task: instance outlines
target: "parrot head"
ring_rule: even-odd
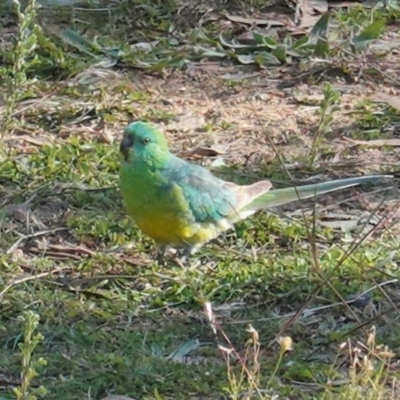
[[[120,145],[120,152],[126,162],[141,161],[155,165],[168,159],[169,155],[170,155],[166,138],[162,133],[152,126],[144,122],[139,121],[130,124],[125,128],[123,138]]]

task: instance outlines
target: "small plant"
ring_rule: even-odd
[[[18,20],[17,35],[11,54],[12,67],[10,73],[5,74],[6,78],[7,92],[5,112],[0,132],[0,136],[12,130],[12,114],[16,103],[20,98],[22,93],[22,89],[25,85],[28,79],[27,78],[26,72],[36,59],[29,59],[34,52],[37,46],[37,32],[38,28],[35,24],[35,20],[37,15],[36,10],[36,0],[29,0],[23,12],[21,9],[21,3],[17,0],[13,0]]]
[[[330,85],[330,83],[326,82],[323,88],[323,93],[324,97],[318,111],[319,117],[319,121],[318,126],[315,133],[312,146],[311,151],[312,160],[314,160],[320,139],[322,137],[328,133],[330,133],[332,130],[331,126],[333,121],[333,114],[340,109],[338,105],[339,100],[340,96],[339,92]]]
[[[267,389],[261,389],[260,377],[262,377],[260,360],[261,356],[261,348],[258,331],[250,324],[247,330],[251,335],[246,344],[243,357],[234,347],[231,341],[223,329],[216,323],[211,304],[207,301],[205,304],[205,312],[209,321],[211,329],[216,336],[221,336],[228,346],[219,344],[218,347],[222,354],[225,360],[227,371],[227,378],[230,386],[224,389],[230,393],[232,399],[241,398],[252,398],[253,395],[262,400],[271,400],[277,398],[272,392],[271,385],[281,366],[284,354],[293,349],[293,342],[290,336],[279,337],[278,341],[279,347],[279,354],[273,371],[268,381]],[[239,373],[232,363],[232,359],[239,363],[240,367]]]
[[[13,391],[17,400],[36,400],[37,396],[42,397],[46,394],[46,390],[42,385],[38,388],[31,388],[32,380],[38,375],[37,370],[48,363],[41,357],[36,360],[32,360],[33,353],[37,345],[43,340],[43,336],[39,333],[34,334],[39,322],[39,316],[35,313],[31,311],[27,311],[18,319],[23,323],[23,342],[18,345],[21,352],[22,369],[21,370],[21,383],[20,387],[14,388]]]
[[[289,336],[283,336],[285,337],[280,336],[278,339],[279,347],[279,352],[278,359],[276,363],[275,368],[270,378],[268,386],[270,386],[272,382],[279,370],[282,363],[283,356],[289,351],[293,350],[293,342],[291,337]]]
[[[361,400],[362,399],[374,400],[385,398],[385,386],[388,382],[389,374],[388,370],[392,360],[395,355],[386,345],[376,343],[376,328],[373,326],[370,330],[365,341],[358,341],[355,343],[349,339],[340,345],[338,353],[335,362],[333,366],[333,370],[338,370],[338,364],[347,363],[349,384],[344,386],[339,395],[336,393],[333,398],[332,391],[327,391],[323,397],[325,399],[332,399],[332,398]]]

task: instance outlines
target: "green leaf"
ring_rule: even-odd
[[[354,37],[353,37],[352,41],[354,45],[359,45],[356,47],[363,47],[371,41],[376,39],[380,37],[381,34],[385,24],[385,20],[377,20],[368,26],[358,35]]]
[[[207,48],[197,45],[199,46],[195,46],[195,50],[200,52],[202,56],[209,57],[226,57],[226,55],[225,51],[218,51],[212,48]]]
[[[329,47],[328,43],[324,40],[320,39],[321,40],[318,40],[315,46],[313,54],[318,57],[325,57],[329,52]]]
[[[316,23],[310,33],[310,37],[314,37],[318,39],[321,38],[327,39],[327,35],[329,27],[329,19],[330,17],[328,13],[324,13],[321,17]]]
[[[224,39],[224,38],[221,33],[219,36],[219,38],[220,42],[223,46],[236,49],[245,48],[251,47],[251,46],[243,44],[235,43],[230,43]]]
[[[260,53],[254,56],[254,61],[260,68],[270,65],[281,65],[281,62],[272,54],[268,52],[260,52]]]
[[[192,339],[187,342],[179,348],[176,350],[170,353],[167,358],[170,360],[178,362],[182,362],[184,361],[184,357],[188,355],[191,352],[198,349],[200,347],[200,343],[198,339]]]
[[[309,36],[305,35],[299,39],[293,44],[292,49],[299,49],[309,44],[310,38],[309,40]]]
[[[76,32],[68,28],[63,30],[59,33],[59,37],[65,42],[70,45],[78,49],[82,52],[96,59],[97,55],[92,51],[101,51],[98,49],[90,42]]]
[[[233,57],[242,64],[246,65],[250,64],[254,64],[255,62],[255,56],[251,55],[238,55],[234,54]]]
[[[155,400],[163,400],[158,391],[156,387],[154,390],[154,396]]]
[[[257,44],[266,46],[272,49],[276,48],[279,44],[278,42],[277,42],[272,38],[268,36],[257,33],[253,33],[253,37]]]
[[[286,48],[283,46],[278,46],[272,51],[272,55],[276,57],[277,59],[283,63],[289,62],[288,61],[286,52]]]
[[[329,23],[329,13],[324,13],[314,26],[310,34],[310,38],[317,41],[315,45],[313,55],[320,57],[324,57],[328,54],[329,50],[329,45],[327,39],[328,35]]]
[[[149,70],[153,71],[154,72],[158,72],[168,67],[180,68],[184,65],[186,61],[184,57],[182,56],[177,56],[173,58],[165,58],[154,64],[148,66]]]

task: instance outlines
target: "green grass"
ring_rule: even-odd
[[[64,37],[37,28],[34,40],[21,28],[18,43],[8,42],[0,54],[5,74],[0,86],[1,94],[14,93],[0,111],[5,119],[0,147],[0,399],[101,399],[114,393],[140,399],[271,399],[275,398],[318,399],[391,399],[391,384],[399,377],[395,364],[400,341],[397,309],[399,240],[396,226],[388,226],[366,237],[372,226],[348,232],[326,228],[317,221],[333,218],[332,213],[361,216],[359,208],[376,209],[380,218],[390,211],[390,204],[371,204],[385,197],[380,193],[361,202],[353,198],[374,189],[368,186],[321,199],[329,212],[318,206],[315,219],[312,201],[283,208],[283,215],[261,213],[236,225],[236,229],[201,249],[182,270],[169,257],[165,266],[156,264],[154,243],[138,230],[123,208],[118,189],[118,143],[122,129],[133,118],[167,124],[179,116],[175,102],[168,106],[168,86],[180,77],[196,98],[196,80],[181,74],[182,60],[204,58],[195,45],[217,46],[225,61],[239,59],[224,46],[218,46],[220,26],[213,20],[191,31],[187,25],[196,12],[182,19],[176,12],[177,3],[135,1],[135,8],[124,3],[110,6],[110,13],[89,10],[71,23],[75,11],[65,7],[54,22],[64,29],[65,24],[87,40],[82,42],[70,32]],[[330,165],[330,154],[335,154],[336,122],[332,112],[341,113],[341,97],[328,95],[325,85],[325,97],[317,104],[316,125],[307,127],[311,145],[293,157],[285,140],[270,140],[296,180],[318,173],[333,176],[359,174],[370,154],[362,149],[346,149],[343,163]],[[393,137],[398,111],[360,99],[351,116],[354,128],[348,136],[365,140],[377,138],[367,130],[387,128],[385,139]],[[266,163],[239,163],[229,158],[226,168],[215,171],[222,177],[244,183],[268,177],[280,184],[291,182],[278,157]],[[359,35],[371,22],[392,19],[395,9],[367,11],[359,8],[337,13],[336,18],[345,28],[343,35]],[[327,55],[335,66],[347,66],[348,78],[355,71],[350,59],[370,47],[352,49],[349,38],[339,37],[340,51],[330,43]],[[235,127],[228,119],[209,117],[203,130],[220,133],[223,143]],[[54,11],[33,9],[24,21],[32,28],[45,27],[46,16],[55,18]],[[169,135],[174,151],[190,137],[190,148],[196,147],[197,137],[178,133]],[[316,49],[309,44],[299,56],[310,73],[314,69],[310,57]],[[133,43],[156,40],[160,42],[150,51],[128,46]],[[235,82],[235,93],[254,95],[251,84]],[[398,157],[395,149],[381,149],[381,154],[388,164]],[[123,53],[114,60],[109,47],[118,48]],[[382,163],[372,171],[376,173],[391,170]],[[258,56],[250,46],[239,55]],[[120,21],[136,12],[128,27]],[[288,50],[295,45],[287,38],[281,44]],[[26,61],[16,71],[17,54]],[[19,52],[11,59],[8,52],[17,46]],[[117,62],[115,66],[98,65],[99,61]],[[344,303],[363,293],[362,301]],[[332,204],[336,199],[345,200],[341,205]],[[303,207],[304,215],[292,211]]]
[[[339,261],[354,243],[319,227],[313,234],[317,241],[318,267],[312,265],[307,229],[300,220],[295,222],[261,214],[237,225],[236,234],[204,248],[199,255],[203,265],[185,271],[170,263],[165,267],[158,266],[146,258],[152,251],[152,243],[134,225],[124,212],[116,186],[118,161],[116,147],[71,138],[61,145],[42,146],[35,152],[19,157],[12,154],[4,172],[3,193],[19,193],[29,186],[38,188],[31,206],[34,216],[50,230],[64,226],[65,231],[44,233],[40,239],[27,239],[20,244],[21,254],[16,251],[1,258],[1,286],[13,285],[4,293],[2,304],[3,329],[0,334],[3,342],[0,369],[18,377],[19,368],[17,345],[21,340],[21,326],[16,318],[28,307],[40,315],[38,330],[45,338],[35,350],[35,357],[43,357],[48,362],[35,380],[47,389],[46,398],[80,398],[89,391],[95,399],[110,392],[154,396],[156,391],[166,398],[188,398],[177,393],[189,393],[214,398],[231,387],[232,379],[216,346],[217,342],[201,310],[206,301],[212,301],[215,307],[224,305],[226,309],[221,315],[226,333],[239,353],[245,349],[248,338],[246,328],[250,322],[258,332],[261,348],[266,347],[288,320],[291,314],[314,293],[327,276],[330,284],[321,287],[309,308],[339,302],[336,291],[344,298],[360,293],[381,281],[398,276],[395,261],[386,263],[383,270],[375,266],[393,251],[397,240],[368,241],[338,266]],[[321,391],[327,381],[347,373],[332,369],[331,364],[339,344],[366,319],[359,310],[341,305],[324,312],[302,317],[289,330],[295,350],[285,357],[275,379],[270,383],[269,377],[277,362],[273,346],[268,356],[260,356],[259,388],[268,384],[284,396],[303,392],[291,386],[290,381],[312,382]],[[44,230],[34,225],[17,224],[18,230],[10,230],[16,222],[6,217],[2,225],[2,247],[7,250],[21,236]],[[371,298],[383,307],[389,307],[382,292],[374,290]],[[389,337],[385,334],[384,344],[395,347],[400,339],[394,331]],[[27,275],[38,279],[13,284],[13,278]],[[167,357],[183,348],[183,356],[174,363]],[[31,194],[32,189],[21,198],[12,200],[14,205]],[[231,373],[240,374],[240,365],[234,365]],[[31,251],[41,246],[45,246],[38,255]],[[88,250],[89,254],[81,254],[77,246]],[[313,358],[324,348],[326,355]],[[244,382],[239,390],[245,390],[248,384]],[[363,332],[356,330],[356,338]],[[198,340],[198,346],[189,345]]]

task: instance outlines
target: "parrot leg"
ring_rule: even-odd
[[[173,258],[173,261],[180,267],[184,269],[186,269],[185,264],[186,266],[188,262],[188,258],[197,251],[197,247],[191,246],[179,251],[177,251]],[[158,246],[157,251],[157,261],[158,265],[163,266],[165,266],[165,258],[168,248],[168,246]]]
[[[190,256],[194,254],[197,250],[197,248],[193,246],[189,246],[182,250],[177,253],[177,255],[174,259],[174,260],[180,267],[185,268],[185,265],[187,265],[189,261],[188,260]]]
[[[186,263],[186,258],[182,259],[182,257],[176,256],[173,259],[174,263],[177,263],[175,264],[183,269],[186,269],[184,264]]]
[[[167,248],[167,246],[158,246],[157,251],[157,263],[160,265],[165,265],[165,255]]]

